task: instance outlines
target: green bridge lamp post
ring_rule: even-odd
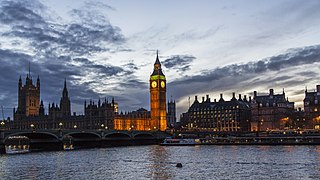
[[[61,131],[63,124],[61,121],[59,124],[59,128]]]
[[[104,124],[101,124],[101,130],[104,129]]]

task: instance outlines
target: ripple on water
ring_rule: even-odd
[[[141,146],[133,147],[119,147],[100,149],[94,149],[70,151],[33,153],[13,156],[2,155],[0,159],[0,179],[320,179],[320,146],[207,146],[185,147],[142,146]],[[175,167],[177,162],[182,163],[183,167],[179,169]]]

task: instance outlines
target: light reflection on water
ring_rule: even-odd
[[[69,151],[33,153],[20,155],[2,155],[0,158],[0,179],[320,179],[320,146],[206,146],[184,147],[168,147],[153,145],[155,146],[116,147],[112,148]],[[178,162],[183,164],[182,168],[175,167]]]

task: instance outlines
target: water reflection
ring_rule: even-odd
[[[174,167],[172,162],[169,162],[168,155],[168,148],[167,148],[163,146],[153,146],[149,151],[149,156],[151,161],[150,168],[150,172],[149,177],[151,177],[153,179],[171,179],[172,177],[172,172],[169,170]],[[172,166],[171,168],[169,167]]]
[[[209,146],[187,147],[139,146],[136,147],[119,147],[100,149],[81,150],[65,152],[51,152],[35,153],[13,156],[2,155],[0,158],[0,179],[320,179],[320,146]],[[179,162],[183,163],[183,168],[176,168],[175,166]]]

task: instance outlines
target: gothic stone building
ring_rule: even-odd
[[[86,102],[84,110],[85,115],[81,115],[71,114],[71,109],[70,98],[69,98],[66,80],[65,80],[61,98],[59,106],[58,103],[49,103],[48,108],[48,114],[45,114],[45,110],[42,99],[40,102],[40,80],[38,76],[36,85],[33,85],[31,76],[29,74],[26,79],[26,83],[23,87],[21,77],[20,77],[18,85],[18,106],[16,111],[14,108],[14,120],[10,122],[10,129],[29,129],[33,128],[38,129],[71,129],[75,128],[80,129],[86,129],[113,128],[113,119],[115,111],[117,104],[112,99],[112,103],[105,102],[100,105],[100,99],[97,105],[90,103],[87,107]]]
[[[235,93],[233,93],[233,98],[229,101],[225,101],[222,94],[220,94],[220,98],[218,102],[215,99],[212,103],[208,94],[205,100],[204,96],[201,102],[198,101],[197,96],[195,96],[195,100],[189,109],[187,113],[184,113],[183,118],[184,124],[187,124],[187,128],[192,130],[207,131],[250,131],[250,116],[251,118],[250,109],[250,104],[247,99],[246,96],[242,99],[240,94],[238,99],[235,98]]]
[[[305,116],[307,123],[307,128],[318,129],[320,129],[320,85],[317,85],[316,87],[316,91],[312,92],[308,92],[306,88],[305,92],[304,105]]]
[[[118,113],[118,104],[113,100],[109,103],[105,98],[105,101],[101,103],[100,98],[97,104],[91,100],[88,104],[85,100],[84,107],[84,115],[71,114],[71,107],[66,80],[65,80],[60,103],[49,103],[48,108],[48,114],[45,114],[44,106],[42,101],[40,101],[40,80],[38,76],[36,85],[33,84],[30,74],[26,77],[26,85],[23,87],[21,78],[19,79],[18,90],[18,106],[17,110],[14,110],[14,120],[10,124],[10,128],[15,129],[28,129],[32,128],[41,129],[71,129],[75,128],[80,129],[99,129],[103,128],[107,129],[126,130],[158,130],[163,131],[167,129],[167,121],[166,117],[167,113],[166,108],[166,78],[162,71],[160,62],[157,54],[156,61],[154,65],[154,70],[150,78],[150,112],[144,109],[140,109],[136,111],[128,113]],[[175,113],[175,103],[170,103],[170,117]]]
[[[162,71],[161,64],[159,60],[158,54],[157,52],[156,62],[155,60],[153,73],[151,75],[149,80],[150,86],[149,85],[150,91],[150,112],[148,112],[144,109],[140,109],[133,112],[116,114],[114,119],[114,123],[115,129],[120,130],[158,130],[163,131],[167,129],[167,123],[166,114],[167,116],[166,107],[166,78]]]
[[[284,90],[282,94],[274,94],[274,90],[270,89],[268,95],[257,95],[257,91],[254,91],[254,95],[253,99],[251,103],[252,116],[251,129],[253,131],[263,131],[270,130],[285,129],[288,125],[291,120],[292,122],[292,117],[294,113],[294,102],[290,102],[286,99]]]
[[[168,101],[167,106],[167,123],[168,127],[173,128],[176,124],[176,105],[175,101],[171,99],[172,100]]]
[[[34,86],[32,78],[30,74],[31,73],[29,73],[26,78],[25,85],[22,84],[22,80],[20,75],[18,86],[18,106],[16,112],[14,108],[14,119],[19,120],[26,118],[24,117],[32,116],[36,116],[43,115],[44,107],[43,109],[43,104],[40,104],[40,80],[38,76],[37,81],[35,85]]]
[[[88,106],[85,100],[84,110],[87,123],[87,129],[114,129],[114,116],[117,112],[117,110],[118,104],[114,101],[113,97],[111,103],[108,102],[105,97],[104,103],[103,101],[102,104],[99,98],[97,105],[94,101],[90,100]]]

